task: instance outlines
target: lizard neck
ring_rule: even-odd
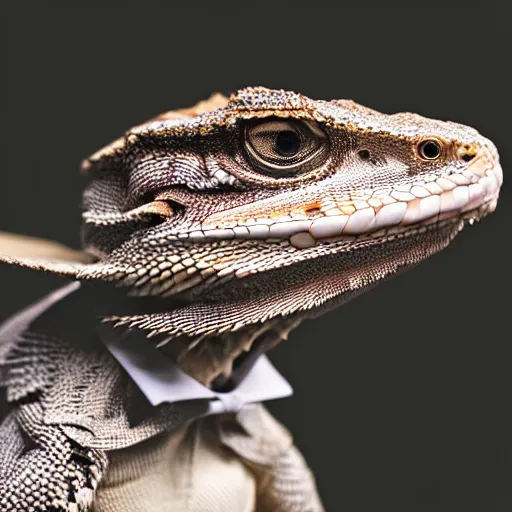
[[[227,391],[240,383],[259,357],[287,338],[290,332],[306,318],[305,313],[297,313],[285,317],[281,316],[263,322],[240,326],[237,330],[214,334],[204,334],[169,336],[164,333],[154,336],[144,329],[145,341],[174,362],[185,372],[207,387],[220,391]],[[121,310],[124,314],[131,315],[141,311],[159,307],[164,311],[173,307],[171,303],[162,304],[161,301],[152,301],[148,299],[139,300],[127,297],[122,293],[107,286],[100,289],[96,287],[86,287],[82,291],[82,295],[88,295],[96,319],[107,317],[113,313],[118,314]],[[122,324],[113,328],[139,330],[138,325]]]
[[[215,336],[182,338],[176,339],[159,348],[164,354],[175,362],[187,373],[204,385],[218,391],[228,391],[239,384],[245,377],[259,357],[288,337],[289,333],[302,322],[302,318],[294,317],[271,321],[261,324],[247,326],[237,331],[221,334]]]

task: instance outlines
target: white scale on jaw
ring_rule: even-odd
[[[427,183],[412,185],[408,187],[401,186],[386,195],[368,199],[367,201],[357,200],[351,201],[356,210],[349,214],[344,214],[333,201],[321,208],[322,217],[297,219],[290,217],[283,219],[249,219],[239,226],[234,222],[214,228],[205,225],[199,230],[188,233],[187,239],[196,241],[237,239],[250,240],[273,240],[278,241],[288,239],[292,245],[298,248],[309,247],[322,240],[341,236],[356,236],[374,233],[384,228],[401,227],[405,230],[409,226],[435,219],[441,219],[467,212],[479,207],[496,196],[503,180],[501,168],[498,163],[493,169],[487,170],[484,176],[475,174],[468,170],[444,176]]]

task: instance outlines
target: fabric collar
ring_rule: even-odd
[[[260,356],[243,380],[231,392],[216,392],[205,386],[183,371],[176,363],[165,357],[142,336],[136,331],[123,336],[118,336],[114,329],[104,324],[100,328],[100,336],[110,352],[132,379],[153,406],[165,403],[172,403],[195,400],[209,400],[209,414],[235,412],[239,411],[245,404],[287,397],[293,394],[293,388],[276,369],[265,354]]]

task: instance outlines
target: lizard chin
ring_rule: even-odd
[[[336,306],[370,287],[375,283],[418,263],[446,247],[464,226],[464,220],[457,217],[426,226],[416,232],[401,233],[383,243],[360,244],[355,250],[329,253],[291,265],[223,282],[208,290],[208,294],[196,295],[194,301],[177,301],[177,297],[163,298],[136,298],[138,315],[111,314],[103,320],[121,326],[143,330],[160,343],[164,335],[166,343],[182,336],[217,336],[222,333],[238,331],[250,325],[260,324],[276,318],[285,318],[296,314],[308,317],[331,305]],[[158,311],[151,310],[158,303]]]

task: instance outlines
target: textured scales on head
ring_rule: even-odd
[[[229,100],[217,94],[192,108],[168,113],[128,131],[124,137],[90,157],[82,166],[91,180],[84,194],[84,246],[99,261],[75,267],[78,279],[107,281],[133,297],[158,297],[160,311],[111,315],[109,322],[145,330],[162,344],[170,342],[183,347],[178,356],[184,366],[208,384],[221,373],[229,374],[234,359],[252,346],[268,349],[302,320],[344,302],[378,281],[420,261],[446,246],[467,222],[473,222],[494,209],[503,177],[495,146],[475,130],[459,124],[428,119],[413,113],[385,115],[347,100],[317,101],[292,92],[253,87],[236,92]]]

